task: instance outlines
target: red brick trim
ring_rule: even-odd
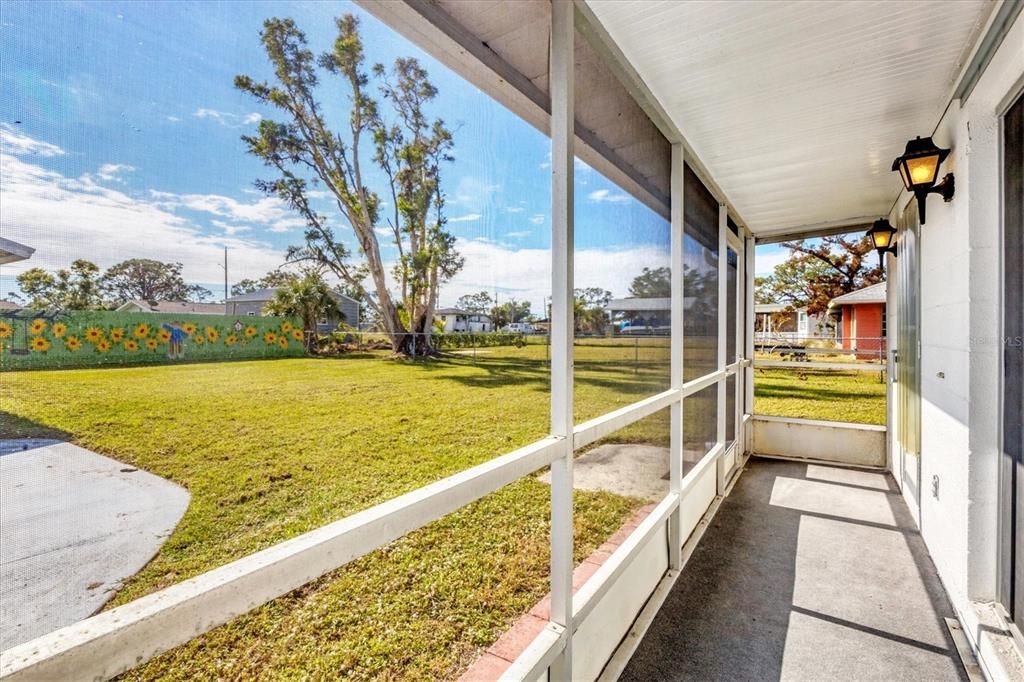
[[[527,647],[547,624],[550,614],[550,592],[524,615],[490,647],[482,653],[463,675],[459,678],[460,682],[494,682]],[[573,576],[573,586],[574,594],[584,584],[651,512],[656,507],[653,503],[641,508],[610,538],[574,569]]]

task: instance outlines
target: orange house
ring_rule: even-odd
[[[830,301],[829,308],[838,318],[836,327],[837,335],[843,349],[854,351],[859,358],[876,357],[883,360],[886,347],[886,283],[882,282],[835,298]]]

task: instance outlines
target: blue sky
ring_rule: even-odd
[[[253,191],[252,180],[270,175],[257,160],[246,154],[240,136],[254,129],[260,118],[276,116],[233,88],[233,76],[243,72],[262,80],[272,75],[257,37],[263,20],[270,16],[291,16],[305,32],[315,53],[329,49],[334,36],[333,17],[350,10],[361,18],[368,63],[390,63],[398,56],[415,56],[424,63],[441,94],[430,113],[443,118],[454,132],[456,161],[444,170],[449,225],[467,262],[465,270],[442,290],[441,304],[452,305],[460,294],[483,289],[530,300],[538,311],[549,286],[549,139],[368,15],[348,3],[186,2],[4,3],[0,17],[0,128],[3,183],[0,189],[0,234],[38,249],[32,260],[0,270],[0,296],[14,288],[13,277],[34,264],[51,270],[83,256],[105,267],[125,258],[144,257],[183,262],[186,278],[221,293],[221,250],[230,249],[230,280],[259,276],[282,262],[286,246],[302,242],[301,221],[284,206]],[[666,222],[587,166],[577,164],[577,285],[604,287],[621,296],[641,267],[667,265],[668,235]],[[348,119],[344,90],[335,79],[325,77],[318,95],[337,129]],[[334,228],[351,241],[351,230],[339,220]],[[381,237],[385,261],[395,250]],[[378,175],[370,184],[385,190]]]

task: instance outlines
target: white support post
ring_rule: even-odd
[[[726,235],[728,214],[726,205],[720,202],[718,227],[719,239],[718,262],[718,336],[717,369],[721,372],[726,366],[727,302],[727,260],[728,240]],[[724,446],[726,439],[726,378],[722,378],[718,383],[717,402],[717,441],[720,446]],[[719,459],[717,467],[718,477],[717,493],[721,496],[725,491],[725,457]]]
[[[746,349],[747,310],[746,297],[747,284],[746,269],[746,243],[742,236],[737,245],[737,270],[736,313],[735,345],[737,357],[727,358],[730,363],[747,358]],[[734,435],[736,442],[736,462],[740,462],[744,451],[745,433],[743,422],[745,399],[746,369],[741,361],[736,373],[734,400],[734,422],[736,431]]]
[[[680,143],[672,144],[670,197],[671,205],[671,269],[671,335],[670,388],[681,389],[683,384],[683,368],[684,340],[683,336],[684,292],[683,266],[684,260],[684,146]],[[683,473],[684,439],[683,424],[683,402],[681,398],[671,405],[670,428],[670,492],[677,495],[680,491]],[[669,518],[669,569],[680,570],[683,538],[680,510],[678,506]]]
[[[746,279],[744,291],[744,298],[746,306],[746,332],[743,346],[744,350],[744,358],[750,361],[745,369],[743,413],[752,415],[754,411],[754,371],[753,364],[754,354],[755,300],[754,302],[755,256],[756,245],[753,237],[748,235],[745,240],[746,262]],[[744,432],[744,447],[747,451],[752,445],[749,432]]]
[[[569,680],[572,676],[571,634],[573,630],[572,618],[573,530],[573,318],[574,181],[574,6],[571,0],[554,0],[552,4],[550,72],[552,175],[551,211],[552,233],[551,395],[551,435],[564,439],[564,452],[551,465],[551,561],[550,570],[551,596],[550,619],[570,633],[562,652],[551,665],[550,680]]]

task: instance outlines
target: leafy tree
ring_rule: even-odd
[[[53,274],[37,267],[27,270],[16,277],[18,286],[28,299],[28,307],[40,309],[53,308],[68,310],[102,309],[103,305],[99,267],[92,262],[82,259],[76,259],[68,269],[59,269]]]
[[[271,315],[298,317],[302,321],[304,336],[304,344],[307,352],[311,352],[316,336],[317,320],[332,315],[341,315],[339,308],[330,288],[318,272],[308,271],[301,276],[294,276],[285,284],[278,288],[273,299],[266,304],[264,311]]]
[[[231,287],[231,296],[237,296],[254,292],[263,289],[280,287],[288,284],[298,277],[295,273],[282,270],[273,270],[257,280],[249,279],[242,279]]]
[[[603,333],[608,322],[608,316],[606,309],[611,299],[611,292],[600,288],[583,288],[574,290],[574,303],[575,325],[576,331],[594,333]]]
[[[764,303],[787,303],[791,309],[806,307],[808,314],[819,314],[826,311],[830,300],[840,295],[851,292],[884,280],[884,272],[880,264],[872,266],[869,257],[873,250],[871,240],[866,236],[854,239],[839,234],[811,241],[799,240],[783,243],[782,246],[790,250],[790,256],[775,268],[771,276],[756,279],[755,300]]]
[[[110,267],[104,274],[101,280],[101,285],[109,297],[117,301],[135,300],[154,301],[204,301],[212,298],[213,293],[201,286],[187,284],[182,275],[182,263],[167,263],[150,259],[130,259]]]
[[[490,294],[484,290],[477,293],[464,295],[459,298],[457,302],[457,308],[474,313],[485,313],[494,306],[494,302]]]
[[[257,188],[284,201],[306,221],[305,244],[289,248],[289,261],[319,263],[350,287],[374,310],[397,353],[433,353],[429,343],[413,343],[412,333],[429,333],[439,286],[460,271],[464,261],[455,248],[455,237],[445,230],[444,199],[440,184],[442,163],[452,161],[452,135],[440,119],[430,120],[425,109],[438,92],[416,59],[398,58],[390,70],[379,64],[371,69],[381,98],[389,104],[392,121],[385,118],[372,94],[356,17],[347,14],[336,20],[337,36],[332,50],[317,57],[307,46],[306,36],[291,19],[266,19],[260,38],[276,75],[273,83],[259,82],[246,75],[235,76],[235,87],[281,112],[284,121],[262,120],[256,135],[243,137],[249,151],[278,173],[275,179],[256,181]],[[368,186],[364,164],[367,145],[372,151],[372,161],[387,180],[384,189],[394,212],[379,229],[386,231],[398,255],[393,274],[399,286],[398,301],[389,289],[376,232],[381,215],[381,197]],[[322,74],[338,78],[351,103],[347,126],[332,129],[316,94]],[[313,206],[311,192],[317,186],[325,187],[338,213],[352,229],[358,243],[358,261],[336,233],[331,220]],[[367,279],[373,294],[365,291]]]
[[[634,278],[629,289],[630,296],[641,298],[667,298],[671,296],[671,271],[669,267],[660,267],[652,269],[644,267],[642,273]]]
[[[514,299],[510,299],[505,303],[491,307],[490,316],[495,327],[499,329],[510,323],[519,322],[529,319],[531,312],[531,305],[529,301],[518,301]]]

